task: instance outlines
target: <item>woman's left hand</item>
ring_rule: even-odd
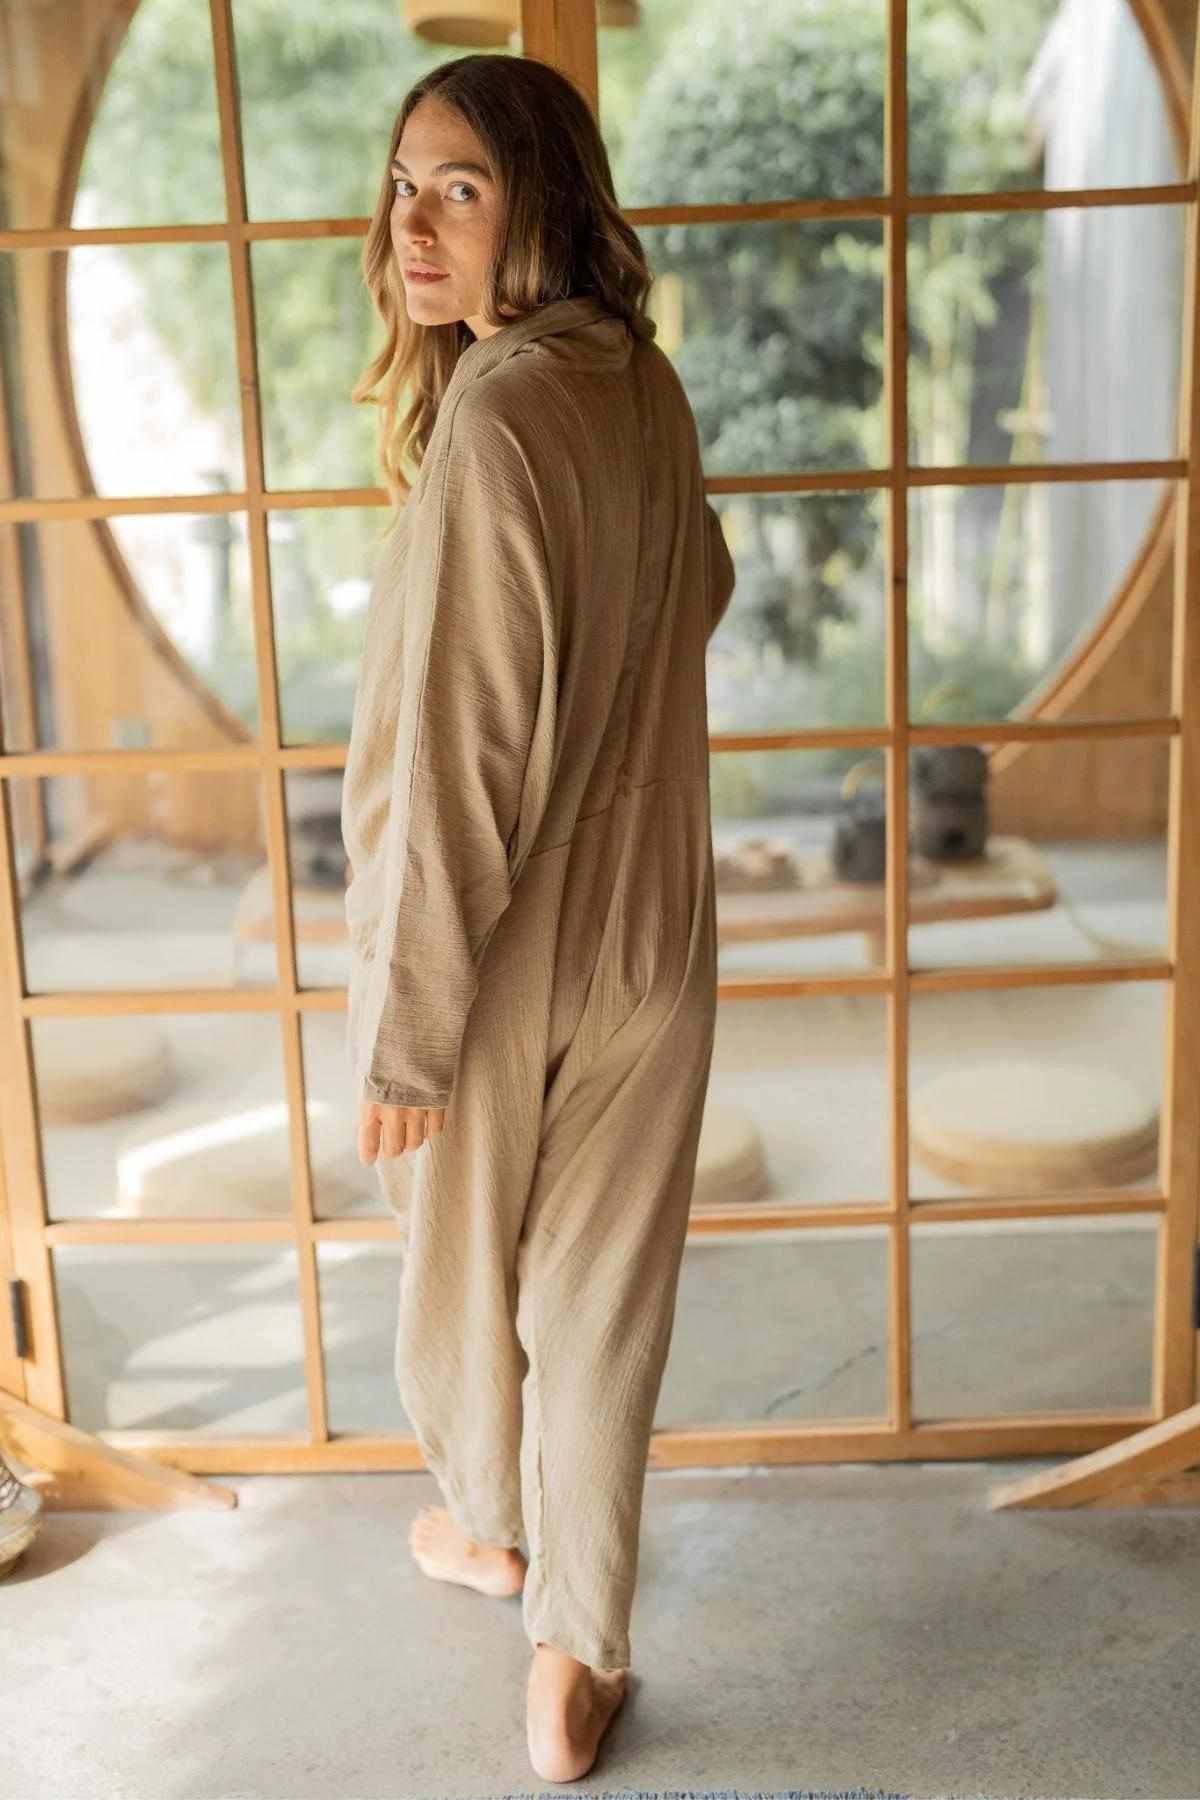
[[[393,1157],[421,1147],[430,1138],[437,1136],[443,1129],[446,1108],[408,1107],[363,1101],[360,1105],[358,1131],[358,1157],[362,1164],[373,1164],[379,1156]]]

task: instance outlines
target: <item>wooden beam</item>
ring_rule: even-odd
[[[522,0],[522,54],[552,65],[571,80],[587,101],[594,116],[598,116],[597,32],[595,0]]]
[[[988,1507],[993,1510],[1012,1507],[1058,1507],[1144,1503],[1164,1478],[1180,1476],[1200,1461],[1200,1402],[1169,1418],[1160,1420],[1125,1438],[1059,1466],[991,1490]],[[1156,1503],[1195,1506],[1200,1500],[1200,1479],[1190,1478],[1184,1482],[1173,1482],[1169,1492],[1178,1497]]]
[[[193,1507],[237,1507],[237,1492],[143,1454],[118,1447],[27,1404],[13,1396],[0,1391],[0,1450],[36,1472],[22,1478],[27,1486],[39,1488],[47,1509],[92,1510],[172,1510]]]

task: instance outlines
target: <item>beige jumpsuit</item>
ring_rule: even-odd
[[[352,877],[345,900],[352,947],[347,1044],[355,1097],[447,1109],[443,1131],[416,1151],[375,1163],[386,1198],[408,1212],[394,1369],[403,1402],[453,1519],[476,1540],[529,1547],[522,1615],[526,1634],[596,1666],[627,1665],[648,1442],[672,1328],[716,1018],[716,953],[705,670],[705,645],[733,590],[733,566],[703,486],[695,423],[678,377],[649,325],[635,333],[589,297],[559,299],[469,345],[455,365],[417,481],[380,553],[372,586],[343,792],[342,824]]]

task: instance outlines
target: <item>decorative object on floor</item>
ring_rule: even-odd
[[[913,1093],[908,1124],[913,1158],[943,1179],[972,1188],[1026,1193],[1075,1187],[1119,1186],[1155,1172],[1158,1148],[1159,1114],[1158,1104],[1138,1082],[1105,1067],[1020,1058],[955,1067],[921,1084]]]
[[[242,1106],[187,1103],[159,1111],[123,1139],[116,1152],[116,1198],[119,1211],[145,1217],[284,1217],[292,1215],[292,1164],[288,1110],[283,1101],[266,1101]],[[325,1102],[311,1099],[307,1104],[309,1150],[313,1175],[314,1207],[323,1218],[351,1212],[366,1188],[366,1171],[358,1165],[348,1114]]]
[[[871,789],[863,786],[868,773],[882,771],[882,764],[867,756],[854,764],[843,778],[841,794],[847,808],[836,821],[830,849],[831,866],[836,877],[841,881],[878,883],[884,881],[886,861],[886,800],[882,781]]]
[[[169,1039],[149,1016],[112,1014],[79,1019],[50,1017],[37,1020],[35,1040],[35,1069],[40,1117],[44,1126],[86,1124],[154,1105],[173,1091],[177,1076]]]
[[[768,1176],[761,1136],[756,1124],[742,1113],[731,1108],[708,1103],[704,1111],[698,1149],[692,1205],[740,1205],[760,1200],[768,1189]]]
[[[971,861],[985,854],[988,834],[988,805],[987,800],[988,756],[980,746],[968,744],[918,745],[911,747],[909,825],[910,846],[933,862]]]
[[[800,882],[778,891],[728,892],[717,886],[718,945],[815,937],[830,933],[862,932],[867,963],[885,962],[885,888],[882,881],[841,881],[833,868],[830,848],[814,845],[793,853]],[[990,838],[985,855],[968,863],[932,863],[914,851],[908,860],[909,916],[912,926],[959,920],[970,922],[1052,909],[1059,894],[1053,872],[1040,851],[1025,839],[998,835]]]
[[[301,807],[291,777],[288,785],[289,807],[288,837],[291,866],[294,881],[303,885],[329,888],[339,894],[344,893],[348,879],[348,861],[342,836],[339,811],[341,783],[339,775],[335,783],[325,783],[329,791],[324,801]]]
[[[800,885],[801,869],[795,852],[786,840],[779,835],[755,834],[739,838],[735,846],[714,854],[714,870],[718,888],[723,892],[775,891]]]
[[[0,1580],[11,1573],[18,1559],[33,1541],[40,1527],[44,1504],[41,1493],[21,1482],[0,1453]]]

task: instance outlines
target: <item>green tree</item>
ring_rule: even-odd
[[[792,223],[677,224],[643,231],[656,269],[682,286],[687,332],[678,357],[710,474],[863,466],[887,456],[882,415],[884,246],[877,221],[815,220]],[[706,0],[686,8],[650,67],[623,70],[641,97],[623,112],[614,164],[623,205],[744,203],[779,198],[851,197],[884,190],[884,9],[878,0],[764,0],[732,20],[722,0]],[[916,193],[1032,184],[1019,89],[1054,0],[1015,0],[998,34],[975,5],[912,0],[908,64],[909,186]],[[756,541],[739,578],[739,618],[800,664],[817,662],[830,625],[851,619],[853,578],[876,551],[870,494],[814,494],[802,512],[807,552],[785,568],[771,551],[774,521],[794,506],[792,496],[760,496],[747,512]],[[918,426],[928,411],[930,360],[950,364],[948,405],[962,456],[971,414],[973,364],[968,328],[992,322],[997,282],[1034,266],[1041,221],[1030,214],[1001,234],[968,227],[958,255],[917,223],[910,246],[911,407]],[[862,690],[849,715],[877,716],[879,703]],[[855,680],[868,674],[857,658]]]
[[[733,15],[724,0],[659,0],[638,30],[601,33],[601,115],[622,205],[859,196],[884,185],[884,0],[761,0]],[[686,335],[677,357],[711,473],[864,466],[886,455],[881,409],[883,241],[879,221],[812,221],[643,228],[659,284],[683,295]],[[347,0],[337,7],[235,0],[236,44],[250,213],[256,219],[368,213],[375,199],[389,124],[412,80],[456,51],[418,42],[378,0]],[[269,486],[350,485],[374,481],[373,409],[353,408],[348,395],[378,331],[359,273],[358,239],[256,244],[253,259]],[[211,50],[192,0],[142,0],[102,95],[81,175],[102,218],[139,223],[222,216]],[[912,0],[909,44],[910,184],[917,192],[1033,184],[1018,90],[1056,0],[1007,0],[1003,32],[970,0]],[[795,666],[824,670],[833,712],[848,719],[879,716],[866,657],[829,658],[853,621],[855,580],[877,552],[870,493],[809,495],[803,509],[805,555],[780,564],[771,527],[796,498],[763,496],[751,508],[756,542],[739,579],[738,621]],[[1033,268],[1040,221],[1031,215],[988,234],[984,217],[968,219],[953,244],[917,227],[910,250],[911,395],[916,449],[927,426],[930,364],[947,367],[953,430],[966,445],[974,392],[973,335],[989,330],[998,299]],[[215,411],[233,360],[228,263],[223,246],[145,246],[138,262],[148,320],[175,357],[199,410]],[[351,513],[322,521],[300,511],[292,564],[306,557],[314,594],[365,558],[375,520]],[[333,656],[352,629],[317,608],[280,649],[285,680],[313,655]],[[930,661],[930,684],[947,671]]]

